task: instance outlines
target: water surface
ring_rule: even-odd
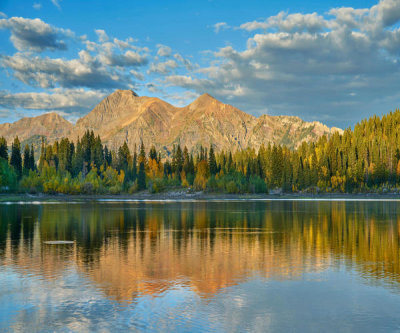
[[[400,330],[400,258],[399,254],[400,226],[400,202],[394,202],[288,201],[163,202],[108,202],[0,205],[0,331],[88,332],[97,331],[210,331],[225,332],[262,331],[387,332]],[[73,241],[72,244],[46,244],[60,240]]]

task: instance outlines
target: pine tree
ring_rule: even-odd
[[[68,138],[64,138],[60,140],[58,157],[59,165],[59,169],[65,171],[72,172],[73,148]]]
[[[19,137],[16,137],[12,145],[12,149],[10,163],[17,175],[17,177],[19,180],[22,176],[22,162],[21,153],[20,142],[18,138]]]
[[[145,147],[143,141],[142,141],[140,146],[140,150],[138,158],[138,162],[139,164],[143,162],[143,163],[146,169],[147,164],[147,160],[145,151]]]
[[[36,168],[34,154],[34,148],[32,143],[31,146],[29,158],[30,169],[33,170],[37,169]]]
[[[42,171],[45,161],[45,140],[43,136],[42,135],[41,142],[41,151],[39,161],[39,170]]]
[[[31,168],[30,161],[30,149],[28,144],[26,144],[24,149],[23,158],[23,173],[24,175],[28,175]]]
[[[97,136],[94,140],[91,152],[91,159],[95,166],[99,169],[101,165],[105,164],[104,163],[104,152],[100,137],[101,136]]]
[[[119,148],[118,153],[118,169],[120,170],[124,170],[125,174],[127,173],[130,162],[131,157],[130,152],[128,146],[126,142],[124,142],[124,144]]]
[[[174,150],[172,162],[172,166],[173,172],[179,175],[181,172],[183,168],[184,160],[181,148],[179,144],[175,147],[174,145]]]
[[[72,162],[72,167],[73,175],[76,176],[81,172],[86,171],[85,167],[84,156],[82,147],[81,140],[78,138],[75,151],[73,155]]]
[[[146,178],[145,169],[145,165],[143,161],[142,160],[139,164],[138,181],[138,190],[142,190],[146,189]]]
[[[211,145],[210,147],[208,163],[209,165],[210,174],[212,175],[216,175],[217,171],[217,166],[215,157],[214,152],[213,146]]]
[[[158,163],[157,158],[157,153],[154,145],[153,145],[150,150],[149,154],[149,158],[157,161]]]
[[[137,148],[135,144],[134,156],[133,154],[132,169],[132,180],[134,181],[136,180],[138,175],[137,168],[137,158],[138,160],[137,153]]]
[[[112,155],[111,150],[110,152],[107,146],[105,146],[104,149],[104,159],[106,166],[111,166],[112,164]]]
[[[0,139],[0,158],[5,159],[7,162],[8,160],[8,150],[6,138],[2,137]]]

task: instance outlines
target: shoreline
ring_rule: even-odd
[[[107,195],[90,195],[83,194],[75,195],[53,194],[18,194],[0,193],[0,203],[27,202],[76,202],[99,201],[121,202],[138,201],[248,201],[282,201],[291,200],[306,201],[310,200],[321,201],[355,201],[359,200],[364,201],[400,201],[400,194],[386,193],[382,194],[372,193],[350,194],[342,193],[334,193],[312,194],[307,193],[281,194],[235,194],[213,193],[195,192],[191,193],[181,191],[177,192],[168,192],[152,194],[148,192],[141,192],[133,194]]]

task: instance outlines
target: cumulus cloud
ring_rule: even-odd
[[[182,64],[183,64],[186,69],[190,71],[191,70],[193,70],[195,66],[191,63],[191,61],[185,58],[180,54],[179,53],[175,53],[174,56],[175,59]]]
[[[61,89],[53,89],[50,93],[46,92],[10,93],[4,91],[0,91],[0,106],[6,108],[8,112],[4,113],[4,117],[10,117],[12,110],[21,108],[29,110],[52,111],[57,111],[68,117],[70,116],[83,115],[93,108],[97,103],[107,95],[107,92],[81,89]]]
[[[28,19],[20,17],[12,17],[8,19],[0,19],[0,29],[8,29],[11,33],[11,37],[10,39],[14,46],[20,51],[33,51],[40,52],[46,50],[66,50],[67,46],[64,39],[73,37],[73,33],[71,31],[53,27],[39,19]]]
[[[200,94],[195,92],[189,91],[185,91],[185,92],[173,94],[168,94],[164,97],[171,101],[174,105],[182,107],[187,105],[200,96]]]
[[[171,48],[165,45],[158,44],[157,46],[158,48],[157,55],[163,57],[168,57],[170,56],[172,51]]]
[[[12,55],[0,55],[0,64],[8,73],[27,85],[44,88],[69,88],[86,87],[94,89],[132,88],[135,78],[142,78],[137,70],[133,77],[126,68],[136,68],[148,64],[148,49],[135,46],[133,37],[125,40],[110,39],[104,30],[96,30],[100,42],[93,42],[84,37],[79,39],[85,47],[79,52],[77,57],[72,59],[44,57],[37,55],[33,55],[29,52],[19,52]],[[56,38],[47,38],[47,47],[44,42],[38,43],[36,38],[35,43],[30,42],[29,49],[41,45],[42,49],[55,45]],[[51,27],[38,19],[38,24],[43,27],[41,31],[47,31],[36,35],[54,36],[46,30],[58,31],[58,28]],[[26,37],[24,50],[28,47]],[[12,19],[4,21],[8,22]]]
[[[318,15],[317,13],[305,14],[296,13],[294,14],[289,14],[285,12],[280,12],[278,15],[270,17],[264,21],[253,21],[242,24],[239,28],[245,30],[249,31],[260,30],[265,30],[273,28],[280,30],[278,31],[293,32],[303,32],[305,31],[313,33],[322,31],[323,29],[327,27],[327,23],[323,16]]]
[[[111,66],[120,66],[124,67],[131,66],[141,66],[147,64],[148,60],[146,55],[143,55],[137,52],[131,51],[133,50],[129,50],[124,53],[118,54],[110,52],[111,53],[106,53],[102,55],[101,56],[104,63]]]
[[[134,70],[130,70],[130,74],[131,74],[137,79],[141,81],[143,81],[145,78],[143,74],[138,71]]]
[[[400,2],[396,0],[382,0],[375,6],[366,9],[340,8],[332,9],[325,17],[316,13],[306,14],[294,14],[282,13],[264,20],[243,23],[240,28],[254,33],[248,38],[246,48],[240,51],[231,46],[224,47],[215,52],[209,66],[196,69],[190,73],[178,75],[170,75],[165,78],[166,84],[186,88],[198,93],[209,92],[214,96],[256,114],[264,113],[267,109],[274,114],[288,114],[299,115],[309,120],[318,119],[337,125],[349,124],[359,119],[363,112],[385,112],[398,106],[400,95],[397,88],[400,77],[399,57],[400,53],[400,29],[394,25],[400,21]]]
[[[143,66],[148,63],[148,50],[146,47],[142,48],[133,44],[135,41],[132,37],[125,40],[120,40],[115,38],[110,42],[108,36],[104,30],[95,30],[96,34],[98,35],[99,43],[97,43],[87,40],[85,41],[86,45],[86,50],[88,54],[91,52],[96,54],[96,56],[103,65],[125,67],[134,67]]]
[[[96,29],[98,30],[95,30],[96,35],[97,34],[99,42],[103,43],[108,41],[109,39],[109,38],[105,31],[101,29]]]
[[[229,25],[225,22],[219,22],[213,25],[214,29],[214,30],[217,34],[218,33],[222,30],[228,29],[229,27]]]
[[[93,57],[86,51],[80,51],[78,59],[67,60],[59,58],[53,59],[47,57],[43,58],[38,56],[34,57],[19,53],[12,56],[3,56],[1,60],[3,66],[12,70],[15,77],[26,84],[43,88],[47,88],[62,87],[66,88],[81,87],[87,87],[96,89],[109,88],[128,87],[129,79],[125,73],[122,73],[103,65],[97,58]]]
[[[151,64],[149,69],[148,72],[151,73],[151,72],[165,75],[166,74],[170,73],[172,70],[177,68],[178,66],[177,62],[174,60],[170,59],[164,62],[154,63]]]

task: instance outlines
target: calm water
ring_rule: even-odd
[[[336,332],[340,331],[375,332],[400,331],[400,202],[342,202],[269,201],[265,202],[135,202],[112,202],[0,205],[0,331],[88,332],[149,331],[215,331],[219,332],[268,331],[284,332],[295,331]],[[48,245],[43,242],[54,240],[73,240],[74,244]]]

